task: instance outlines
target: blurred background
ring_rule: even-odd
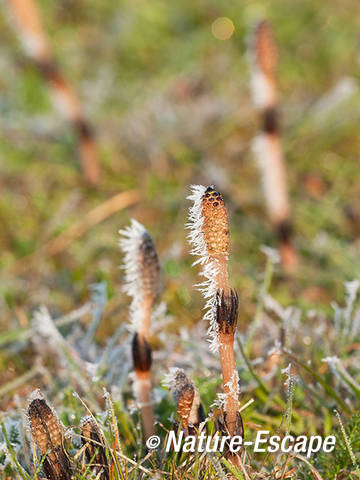
[[[26,54],[4,8],[0,11],[0,151],[1,337],[5,343],[9,331],[27,328],[34,310],[44,303],[55,317],[71,311],[89,299],[89,284],[106,281],[109,300],[97,336],[100,342],[122,322],[126,322],[128,299],[121,291],[122,273],[119,268],[122,261],[117,232],[133,217],[145,225],[157,245],[163,269],[164,298],[174,319],[173,330],[184,324],[191,326],[201,318],[203,301],[193,286],[198,280],[186,239],[187,197],[191,183],[214,184],[223,194],[229,210],[231,235],[231,283],[239,291],[241,310],[239,329],[245,331],[255,312],[257,295],[263,279],[266,260],[261,245],[277,246],[276,238],[266,216],[259,174],[251,150],[251,142],[262,124],[251,99],[247,40],[254,23],[266,17],[272,24],[280,51],[278,78],[282,132],[294,223],[294,244],[299,253],[300,264],[296,274],[290,276],[277,267],[270,292],[281,303],[330,313],[332,301],[344,301],[344,282],[357,278],[360,266],[359,139],[360,104],[359,83],[360,9],[358,1],[242,1],[210,0],[171,2],[164,0],[128,0],[109,2],[94,0],[39,0],[38,4],[51,48],[60,70],[79,97],[86,116],[94,128],[101,167],[101,179],[95,187],[85,181],[79,163],[75,132],[52,104],[49,87],[40,70]],[[11,349],[0,352],[0,382],[5,384],[28,369],[32,357],[15,355]],[[129,206],[109,200],[121,192],[130,192]]]

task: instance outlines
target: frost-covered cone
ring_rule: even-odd
[[[49,480],[71,480],[71,464],[63,446],[63,428],[53,410],[47,403],[38,390],[32,396],[28,408],[28,417],[33,440],[42,456],[47,455],[43,463],[42,468],[44,472]]]
[[[229,229],[227,212],[225,204],[220,193],[216,191],[214,187],[212,185],[206,189],[201,202],[202,215],[204,219],[201,228],[208,255],[211,257],[224,257],[227,261],[229,253]]]
[[[85,453],[87,462],[92,464],[90,468],[97,476],[99,480],[109,480],[109,467],[106,455],[105,444],[104,438],[100,430],[93,417],[87,416],[81,420],[81,427],[82,443],[85,447]]]
[[[224,398],[225,402],[224,406],[229,433],[234,436],[236,430],[238,409],[239,409],[237,372],[235,366],[234,343],[234,334],[237,326],[238,308],[238,297],[235,291],[229,289],[228,280],[227,264],[229,253],[229,231],[227,211],[222,196],[212,187],[192,186],[192,195],[188,198],[193,201],[193,205],[190,209],[189,222],[188,226],[190,230],[189,238],[193,248],[191,253],[200,257],[196,263],[203,265],[202,275],[207,279],[201,286],[204,296],[207,300],[206,306],[207,312],[205,316],[210,322],[209,332],[211,339],[211,349],[215,351],[219,350],[223,377]]]
[[[119,232],[121,236],[119,244],[124,253],[124,258],[125,282],[124,291],[133,299],[130,308],[130,316],[133,329],[148,336],[150,323],[151,311],[160,289],[160,269],[158,257],[154,244],[151,237],[142,225],[133,219],[130,226],[124,229]]]
[[[130,226],[120,231],[120,246],[124,253],[125,284],[124,289],[127,294],[132,297],[130,309],[131,328],[135,331],[132,342],[132,354],[135,373],[134,392],[137,403],[141,413],[144,437],[144,441],[155,433],[154,424],[154,419],[151,401],[151,349],[148,340],[150,329],[150,324],[154,303],[159,293],[160,287],[160,267],[157,253],[151,237],[143,226],[133,219]]]
[[[62,443],[63,430],[56,416],[53,411],[46,402],[44,398],[39,397],[31,401],[28,408],[28,415],[33,438],[41,454],[44,455],[49,451],[61,447]]]
[[[227,211],[222,196],[212,187],[192,186],[192,195],[188,198],[194,202],[190,210],[188,229],[190,228],[189,238],[193,248],[191,253],[200,257],[195,263],[203,264],[202,274],[207,280],[200,286],[204,296],[207,300],[206,306],[207,312],[205,316],[210,322],[209,332],[211,339],[211,349],[215,351],[219,350],[222,370],[224,394],[224,406],[227,429],[231,436],[237,433],[239,402],[238,377],[235,365],[234,342],[234,335],[236,330],[238,313],[238,295],[229,288],[227,266],[229,251],[229,231]]]
[[[205,277],[205,281],[198,286],[207,302],[205,306],[206,312],[204,319],[209,321],[209,334],[211,342],[211,351],[217,351],[218,347],[218,328],[215,317],[215,313],[216,307],[215,302],[216,290],[221,289],[225,292],[229,290],[227,265],[229,253],[229,229],[227,211],[222,197],[220,193],[216,191],[214,186],[205,187],[200,185],[191,186],[192,194],[188,197],[193,203],[189,211],[189,220],[187,227],[190,231],[188,237],[192,247],[191,253],[199,257],[195,264],[201,263],[202,267],[201,275]]]
[[[278,51],[271,25],[266,21],[262,21],[255,26],[250,51],[252,82],[252,92],[255,105],[262,109],[271,107],[275,105],[277,101],[276,80],[276,75],[278,60]]]
[[[177,406],[177,412],[185,431],[188,432],[189,425],[190,426],[198,427],[201,422],[204,421],[204,414],[200,399],[199,393],[192,380],[185,374],[184,370],[177,368],[172,368],[169,373],[164,378],[163,384],[169,388],[172,393]]]
[[[178,399],[177,406],[177,410],[178,414],[181,419],[184,429],[188,429],[188,423],[192,408],[194,400],[195,394],[195,390],[192,384],[187,384],[183,389]]]

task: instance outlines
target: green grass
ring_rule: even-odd
[[[128,300],[121,290],[121,257],[117,244],[117,231],[133,217],[143,223],[153,235],[162,263],[165,302],[171,319],[163,332],[156,331],[152,340],[158,361],[154,377],[157,419],[168,429],[174,406],[166,391],[158,386],[166,367],[182,356],[200,391],[207,413],[220,386],[218,359],[207,352],[198,329],[203,301],[193,286],[198,280],[188,249],[184,224],[187,215],[189,186],[193,183],[216,184],[224,195],[230,214],[231,246],[230,271],[232,284],[240,296],[239,337],[247,359],[237,350],[243,404],[253,397],[254,401],[244,413],[246,435],[251,437],[259,426],[277,430],[288,403],[281,370],[291,362],[299,380],[293,398],[291,431],[296,434],[338,432],[336,451],[330,456],[320,455],[311,461],[324,478],[358,478],[332,409],[340,411],[358,463],[359,411],[358,336],[344,335],[335,324],[332,303],[346,304],[344,283],[360,277],[359,223],[350,221],[343,211],[349,207],[359,216],[358,153],[360,149],[358,130],[360,64],[358,60],[358,4],[353,0],[347,2],[259,0],[249,2],[138,0],[70,2],[40,1],[55,56],[82,99],[89,116],[97,131],[104,178],[97,189],[89,189],[83,182],[77,160],[74,135],[51,105],[46,84],[24,54],[4,15],[0,12],[1,74],[0,85],[0,221],[1,271],[0,294],[0,401],[5,423],[20,416],[28,393],[38,385],[44,389],[67,427],[77,423],[85,412],[81,402],[72,395],[75,390],[95,415],[106,410],[101,388],[114,389],[112,396],[124,455],[139,463],[143,457],[137,413],[132,413],[133,399],[128,373],[127,334],[118,330],[115,345],[123,370],[104,357],[100,378],[84,377],[81,385],[70,354],[60,356],[61,370],[53,351],[39,352],[31,321],[34,311],[44,303],[55,319],[68,347],[77,350],[81,339],[76,329],[86,332],[92,318],[89,313],[68,322],[65,317],[90,299],[89,284],[106,281],[108,297],[88,360],[100,357],[119,326],[126,324]],[[287,276],[276,266],[266,291],[284,307],[294,308],[290,319],[278,317],[264,302],[262,286],[267,259],[260,249],[263,244],[276,247],[276,239],[266,219],[259,178],[249,146],[261,123],[249,96],[249,70],[246,58],[246,38],[253,21],[264,16],[272,22],[280,48],[279,82],[284,143],[295,227],[295,244],[302,260],[297,275]],[[92,228],[57,255],[45,256],[19,275],[13,266],[21,267],[27,257],[114,194],[135,188],[141,192],[141,201]],[[172,472],[173,478],[202,478],[200,464],[190,465],[190,459],[155,454],[143,464],[145,469]],[[353,96],[319,114],[319,104],[338,83],[349,76],[355,84]],[[212,21],[221,16],[228,16],[236,26],[229,41],[216,41],[211,32]],[[283,354],[272,370],[266,355],[284,327],[290,355]],[[12,462],[16,459],[29,469],[29,458],[16,450],[17,441],[9,439],[11,461],[0,476],[18,478]],[[220,460],[208,459],[210,474],[219,477],[230,468]],[[307,465],[296,459],[299,470],[293,478],[315,478]],[[113,427],[101,416],[102,427],[111,446],[114,440]],[[325,364],[323,357],[339,356],[341,369]],[[253,472],[260,468],[262,458],[249,458]],[[255,318],[258,328],[250,338],[246,336]],[[267,459],[265,470],[270,473],[274,459]],[[124,478],[138,478],[139,472],[135,469]],[[320,185],[318,190],[311,189],[310,177]],[[180,330],[190,335],[179,340]],[[342,311],[340,325],[346,322]]]

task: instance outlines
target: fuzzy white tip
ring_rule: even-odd
[[[205,277],[205,281],[196,285],[201,292],[206,300],[204,320],[209,321],[209,327],[208,332],[210,344],[210,350],[214,353],[218,351],[219,344],[218,335],[218,326],[216,320],[216,293],[217,289],[216,278],[218,271],[218,267],[215,262],[211,260],[208,254],[202,231],[202,227],[204,220],[201,203],[207,187],[200,185],[191,185],[192,194],[186,197],[194,203],[189,210],[189,220],[186,226],[190,231],[188,238],[189,242],[192,246],[191,254],[199,257],[193,265],[202,264],[201,276]]]
[[[192,185],[191,188],[192,193],[186,198],[193,202],[193,204],[189,210],[189,221],[186,226],[190,231],[188,237],[189,241],[193,248],[190,253],[201,258],[196,263],[206,263],[208,256],[206,246],[202,232],[202,227],[204,220],[202,213],[201,203],[207,187],[200,185]]]
[[[173,316],[167,313],[167,306],[166,302],[162,301],[157,305],[153,308],[151,316],[151,324],[154,326],[153,331],[155,333],[159,332],[160,334],[166,326],[170,324],[173,320]]]
[[[168,388],[169,388],[174,397],[175,401],[177,402],[181,394],[182,390],[185,386],[190,384],[194,389],[194,397],[191,409],[188,420],[190,424],[199,424],[198,414],[198,410],[200,406],[200,395],[191,378],[187,376],[183,369],[175,367],[171,367],[168,372],[164,377],[161,383]]]
[[[49,403],[47,399],[39,388],[37,388],[29,395],[27,399],[27,402],[28,408],[34,400],[44,400],[54,416],[55,417],[62,428],[65,428],[57,413],[51,403]],[[28,417],[28,422],[30,422],[30,420]],[[28,424],[28,427],[30,427],[30,424]]]
[[[169,388],[172,392],[175,387],[177,375],[178,376],[182,374],[185,375],[185,374],[184,370],[176,367],[170,367],[168,373],[164,375],[163,379],[162,379],[161,383],[164,387]]]
[[[222,392],[218,392],[216,395],[214,402],[210,405],[210,408],[219,409],[223,409],[225,404],[225,394]]]
[[[139,263],[139,250],[143,241],[144,237],[147,233],[146,228],[134,219],[131,219],[131,225],[119,231],[120,236],[119,245],[124,254],[123,267],[122,267],[125,271],[125,283],[123,289],[132,299],[130,310],[131,330],[137,331],[140,325],[142,313],[142,282],[141,269]]]
[[[93,417],[91,415],[87,415],[82,417],[80,423],[80,427],[81,427],[89,423],[93,424],[95,423]]]
[[[37,388],[29,395],[27,400],[29,405],[31,403],[35,400],[44,400],[44,396],[41,391],[40,388]]]
[[[336,365],[340,363],[340,359],[336,356],[330,356],[323,358],[321,361],[330,365]]]

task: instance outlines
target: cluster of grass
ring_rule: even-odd
[[[4,479],[20,475],[12,461],[20,461],[23,476],[33,478],[30,444],[21,417],[27,394],[39,385],[51,400],[65,426],[77,425],[88,412],[74,390],[96,416],[110,449],[118,452],[121,469],[128,478],[150,475],[131,462],[142,465],[145,470],[176,478],[200,478],[207,471],[220,479],[229,469],[225,459],[207,459],[205,469],[202,460],[155,451],[148,459],[141,443],[141,427],[130,387],[126,297],[120,292],[119,256],[115,233],[132,215],[148,226],[158,246],[166,288],[163,296],[171,319],[162,319],[163,330],[153,333],[155,385],[159,385],[166,367],[180,361],[191,373],[205,406],[211,405],[221,385],[219,364],[199,342],[202,301],[193,288],[194,278],[185,241],[185,199],[190,183],[217,184],[228,202],[232,243],[229,270],[240,301],[240,316],[235,363],[241,380],[242,404],[255,400],[243,413],[248,438],[260,427],[275,432],[289,410],[282,371],[290,361],[298,382],[291,398],[291,433],[337,433],[338,439],[333,455],[319,454],[310,461],[323,478],[355,478],[358,474],[348,448],[350,442],[356,457],[359,451],[359,351],[358,308],[354,284],[347,283],[359,276],[358,150],[359,66],[357,55],[358,33],[357,2],[288,2],[283,0],[234,3],[227,0],[173,3],[164,0],[107,2],[96,1],[39,2],[58,62],[80,95],[96,130],[103,171],[101,184],[94,190],[82,183],[73,133],[54,113],[46,87],[39,72],[27,61],[4,15],[0,14],[1,66],[4,73],[0,81],[0,167],[2,190],[0,205],[1,282],[0,291],[0,397],[8,454],[0,453],[1,473]],[[276,239],[266,221],[257,172],[249,146],[260,125],[249,96],[249,69],[246,57],[246,38],[254,20],[265,17],[272,22],[280,48],[279,81],[281,118],[295,230],[294,243],[301,259],[296,274],[289,276],[261,251],[262,245],[276,246]],[[118,192],[136,189],[136,199],[128,209],[116,211],[101,223],[83,224],[79,235],[67,237],[83,218]],[[42,303],[47,305],[60,336],[47,346],[42,344],[32,320]],[[164,425],[157,430],[164,439],[175,406],[163,387],[155,387],[155,416]],[[284,475],[285,458],[246,458],[246,464],[256,479],[264,459],[263,476]],[[219,16],[233,20],[234,33],[227,42],[214,38],[211,26]],[[294,478],[317,478],[308,465],[297,459]],[[42,248],[63,234],[69,240],[58,250]],[[114,418],[103,398],[103,387],[111,391]],[[81,442],[72,438],[68,447],[72,459]],[[267,356],[277,339],[283,348],[278,355]],[[348,439],[343,436],[334,408],[341,413]],[[96,375],[84,374],[87,362],[96,365]],[[81,343],[81,335],[92,331],[87,347]],[[79,466],[78,478],[89,478],[89,474]]]
[[[353,340],[358,342],[359,331],[358,324],[357,282],[346,284],[347,296],[343,307],[336,306],[334,318],[326,318],[319,312],[311,311],[312,325],[308,331],[299,321],[299,311],[294,307],[284,308],[269,295],[273,270],[277,268],[275,253],[269,251],[265,277],[259,292],[255,333],[251,329],[244,335],[236,335],[236,364],[241,384],[245,439],[252,441],[260,428],[276,434],[337,434],[336,448],[331,454],[317,453],[309,459],[304,456],[281,453],[272,455],[254,454],[247,448],[242,449],[240,466],[236,467],[221,453],[197,454],[166,452],[164,448],[169,430],[178,428],[175,415],[176,407],[159,383],[166,370],[162,364],[183,366],[192,372],[208,417],[207,426],[209,435],[218,429],[219,408],[214,401],[220,386],[220,368],[214,364],[213,354],[207,355],[207,347],[199,349],[199,335],[205,336],[205,330],[191,331],[187,340],[173,332],[161,331],[167,318],[158,318],[160,330],[157,335],[162,344],[157,350],[153,366],[156,432],[162,439],[162,448],[148,451],[143,442],[145,433],[141,425],[140,410],[135,409],[129,376],[131,335],[120,327],[103,347],[93,339],[107,305],[105,284],[94,285],[90,311],[92,316],[91,325],[70,329],[66,324],[87,313],[89,308],[54,322],[45,308],[35,314],[31,335],[22,330],[22,340],[31,338],[37,353],[37,382],[56,402],[60,419],[65,426],[64,455],[71,463],[65,467],[66,474],[53,478],[66,478],[71,475],[83,480],[94,478],[150,478],[155,475],[159,478],[225,478],[228,474],[240,479],[271,478],[338,478],[359,478],[358,448],[360,422],[356,413],[360,399],[356,353],[358,348],[349,343],[349,331]],[[2,452],[0,460],[4,478],[21,476],[25,480],[36,479],[47,459],[36,438],[29,407],[31,434],[42,454],[37,460],[29,438],[26,414],[19,412],[20,398],[15,395],[14,404],[2,418]],[[92,416],[101,434],[96,441],[87,439],[80,427],[83,416]],[[99,470],[98,449],[103,448],[106,467]],[[332,329],[321,346],[318,342],[330,325]],[[309,339],[317,346],[309,351]],[[340,357],[329,357],[335,350]],[[89,455],[89,446],[93,441],[94,445]],[[276,345],[271,350],[269,340]],[[13,385],[8,385],[8,391],[12,391]],[[297,341],[300,334],[303,342]]]
[[[1,216],[4,227],[1,231],[4,309],[4,324],[12,321],[14,305],[27,312],[46,299],[57,312],[69,309],[87,295],[86,284],[104,279],[114,286],[118,281],[114,236],[119,224],[126,223],[127,213],[119,213],[98,226],[95,235],[90,231],[57,255],[44,257],[19,278],[12,273],[11,266],[65,230],[80,217],[114,193],[136,187],[141,191],[144,200],[132,209],[132,215],[152,228],[172,284],[170,304],[178,313],[184,300],[190,302],[189,289],[179,287],[188,284],[188,259],[183,253],[175,266],[171,253],[172,243],[183,240],[183,201],[186,186],[195,182],[210,184],[222,179],[226,190],[233,192],[230,208],[236,237],[233,259],[237,281],[245,298],[246,320],[253,314],[250,300],[256,293],[256,273],[262,271],[263,259],[258,253],[261,245],[275,242],[266,225],[257,173],[249,146],[258,128],[256,115],[249,97],[249,72],[245,52],[246,36],[254,19],[265,16],[272,22],[280,48],[279,83],[286,158],[288,165],[298,247],[302,255],[302,267],[297,277],[289,282],[278,281],[277,291],[284,302],[328,304],[333,298],[341,299],[341,279],[354,279],[359,267],[354,238],[357,228],[344,214],[344,207],[355,207],[358,194],[356,175],[358,93],[356,89],[358,66],[355,58],[357,30],[350,6],[346,9],[336,2],[330,7],[324,2],[304,2],[294,7],[279,1],[270,6],[260,1],[245,5],[233,5],[229,2],[194,6],[190,1],[174,6],[160,0],[152,4],[124,2],[117,6],[104,6],[95,1],[69,9],[65,3],[42,2],[41,6],[56,56],[70,80],[77,89],[97,130],[104,175],[98,191],[90,191],[81,187],[72,132],[61,121],[50,105],[46,86],[35,68],[24,57],[13,31],[8,26],[4,15],[0,17],[4,68],[7,73],[2,80],[2,98],[1,175],[7,188],[1,200]],[[211,23],[219,16],[227,16],[234,22],[235,30],[230,40],[221,42],[211,34]],[[318,104],[344,79],[356,84],[352,95],[338,104]],[[165,239],[155,220],[159,214],[173,235]],[[318,291],[309,291],[308,279],[311,275]],[[192,310],[195,316],[198,304],[191,302]]]

